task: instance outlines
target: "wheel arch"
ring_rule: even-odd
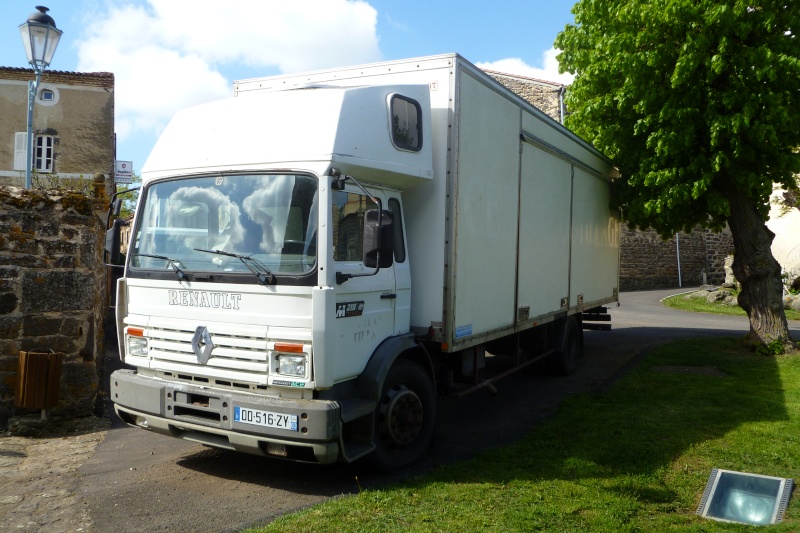
[[[389,338],[383,341],[373,353],[363,372],[357,379],[357,388],[362,396],[377,401],[381,394],[384,382],[393,364],[399,359],[407,359],[419,365],[430,378],[436,391],[436,383],[432,358],[423,345],[417,343],[413,335],[408,334]]]

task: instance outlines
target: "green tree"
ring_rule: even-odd
[[[739,304],[749,314],[751,339],[762,344],[792,345],[782,304],[780,267],[769,249],[774,235],[766,226],[773,184],[796,190],[794,175],[800,171],[800,47],[800,2],[793,0],[581,0],[574,6],[575,24],[567,26],[556,39],[561,69],[577,75],[567,94],[568,126],[612,158],[623,176],[615,184],[614,202],[630,225],[644,229],[652,227],[665,238],[680,229],[689,231],[697,225],[720,230],[727,222],[736,247],[733,270],[742,287]]]
[[[127,218],[133,215],[133,214],[139,194],[139,189],[143,183],[140,175],[136,173],[133,173],[131,184],[118,184],[116,188],[117,192],[126,191],[130,191],[132,192],[120,194],[120,196],[123,200],[122,208],[120,214],[120,218]]]

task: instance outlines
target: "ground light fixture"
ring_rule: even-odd
[[[713,468],[696,514],[719,521],[759,525],[767,525],[781,522],[790,498],[793,487],[793,479],[739,472]]]
[[[33,120],[33,108],[41,78],[42,73],[50,64],[62,34],[61,30],[57,29],[54,19],[47,14],[48,8],[43,6],[36,6],[37,12],[31,15],[27,21],[19,26],[28,61],[35,73],[35,80],[29,81],[27,120],[26,189],[31,189],[32,156],[33,152],[32,126]]]

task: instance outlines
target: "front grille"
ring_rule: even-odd
[[[133,315],[126,319],[126,326],[141,328],[148,341],[148,353],[146,357],[132,357],[127,362],[143,369],[147,368],[154,377],[187,382],[197,385],[249,391],[253,392],[266,390],[271,372],[277,372],[277,354],[272,351],[274,343],[295,343],[305,345],[311,345],[311,328],[239,324],[222,322],[207,322],[159,317],[140,317]],[[202,364],[192,348],[192,340],[199,326],[204,326],[210,335],[213,348],[207,361]]]
[[[214,348],[208,361],[204,366],[252,374],[268,374],[268,364],[267,339],[226,334],[221,332],[216,333],[209,327]],[[191,344],[195,331],[180,331],[160,329],[148,329],[147,334],[149,338],[150,356],[155,363],[160,362],[172,363],[184,365],[199,365]]]
[[[162,376],[189,382],[214,386],[227,384],[231,388],[243,389],[268,385],[270,354],[267,348],[269,327],[209,322],[201,324],[195,321],[176,319],[159,319],[157,323],[144,327],[149,346],[148,367]],[[200,364],[192,348],[192,340],[199,325],[205,326],[210,334],[214,347],[206,364]]]

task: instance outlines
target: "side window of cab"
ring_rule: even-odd
[[[364,215],[371,204],[366,196],[355,193],[340,191],[335,191],[333,195],[332,215],[333,225],[333,257],[335,261],[362,261],[363,247]]]
[[[422,112],[420,104],[415,100],[398,94],[394,94],[389,97],[389,102],[391,126],[391,137],[393,145],[400,150],[416,152],[420,151],[422,147]]]

